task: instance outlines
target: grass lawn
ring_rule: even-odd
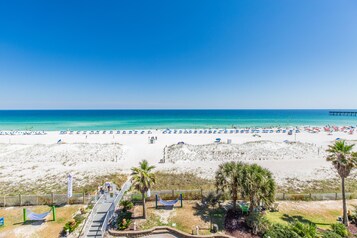
[[[141,219],[142,213],[142,205],[135,206],[134,211],[134,217],[138,218],[137,221],[140,229],[148,229],[156,226],[160,226],[165,225],[174,227],[180,230],[191,234],[193,229],[195,229],[195,225],[200,227],[200,234],[209,234],[210,222],[209,215],[202,209],[196,205],[198,201],[184,201],[183,208],[176,207],[172,209],[155,209],[155,202],[147,202],[147,212],[148,216],[146,221]],[[220,228],[223,228],[223,210],[217,212],[217,216],[213,218],[213,223],[218,224]]]
[[[54,237],[58,237],[63,228],[64,224],[71,219],[73,214],[77,212],[84,205],[71,205],[67,206],[61,207],[56,208],[57,220],[52,222],[52,213],[50,214],[45,222],[39,223],[38,222],[34,223],[28,222],[30,223],[23,224],[23,214],[22,216],[23,207],[16,207],[0,208],[0,217],[5,217],[5,226],[0,228],[0,237],[47,237],[49,238]],[[38,206],[34,207],[25,207],[32,211],[38,213],[42,213],[47,211],[51,208],[48,206]]]
[[[267,217],[271,222],[285,224],[296,219],[302,222],[311,222],[316,224],[318,228],[325,229],[329,229],[330,225],[337,222],[337,218],[342,215],[342,203],[341,199],[336,201],[311,201],[307,202],[303,201],[289,201],[279,202],[279,212],[271,212],[267,213]],[[353,205],[357,205],[357,200],[349,200],[348,203],[348,207],[352,212],[354,209]]]
[[[148,229],[157,226],[167,225],[170,226],[174,226],[178,229],[190,233],[198,225],[201,229],[201,234],[209,234],[210,219],[208,213],[197,205],[197,201],[184,201],[184,208],[164,209],[155,209],[155,202],[147,202],[147,212],[148,216],[147,220],[141,219],[142,213],[142,206],[140,205],[135,206],[134,211],[134,216],[140,229]],[[295,219],[296,219],[302,222],[311,222],[316,224],[318,228],[325,229],[329,229],[331,224],[336,223],[338,216],[341,216],[342,210],[342,203],[341,199],[336,201],[284,201],[279,203],[279,212],[267,212],[267,218],[273,223],[287,224]],[[213,218],[213,223],[218,224],[220,230],[223,230],[224,215],[225,213],[223,209],[216,212],[217,216]],[[357,200],[348,200],[348,207],[352,212],[354,209],[353,205],[357,205]]]

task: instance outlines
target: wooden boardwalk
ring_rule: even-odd
[[[106,192],[102,195],[96,203],[89,217],[86,222],[84,230],[80,237],[103,238],[106,230],[108,223],[114,214],[116,208],[119,204],[125,192],[130,189],[131,185],[130,178],[122,187],[120,191],[118,191],[115,185],[111,184],[113,196],[110,196],[110,193]]]

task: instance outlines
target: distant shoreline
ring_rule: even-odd
[[[334,125],[314,126],[307,125],[285,126],[279,126],[257,127],[219,127],[185,128],[148,128],[140,129],[142,128],[131,129],[133,128],[125,129],[98,129],[76,130],[66,129],[68,130],[30,130],[4,129],[0,129],[0,135],[16,135],[29,133],[33,134],[38,133],[39,135],[49,133],[70,134],[74,134],[78,133],[83,134],[100,134],[104,133],[113,134],[133,134],[142,133],[147,134],[153,132],[159,132],[163,134],[220,134],[228,134],[232,133],[236,134],[243,133],[273,133],[287,131],[283,133],[287,133],[290,131],[298,133],[307,129],[311,129],[311,131],[315,129],[322,131],[326,128],[331,128],[332,132],[334,127],[341,128],[346,128],[346,130],[357,128],[357,125],[342,125],[332,124]]]
[[[329,109],[310,110],[301,110],[303,109],[291,110],[286,109],[280,110],[229,110],[225,109],[219,110],[185,110],[181,109],[179,110],[12,110],[8,111],[0,110],[0,130],[56,131],[71,130],[77,131],[92,130],[159,130],[169,128],[173,129],[192,128],[200,129],[219,128],[259,128],[317,126],[335,125],[339,126],[350,125],[357,125],[357,116],[329,116]]]

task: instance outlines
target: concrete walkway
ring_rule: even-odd
[[[150,235],[143,238],[177,238],[176,236],[169,234],[156,234],[154,235]]]

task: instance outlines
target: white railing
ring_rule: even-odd
[[[109,221],[113,218],[115,211],[115,209],[119,204],[126,191],[130,189],[131,185],[131,178],[129,178],[124,184],[118,194],[115,184],[112,184],[112,185],[115,197],[108,211],[107,212],[100,229],[101,231],[101,237],[104,237],[105,232],[106,232]],[[106,194],[103,194],[98,200],[95,204],[92,210],[92,211],[88,217],[84,227],[83,232],[81,232],[81,236],[85,236],[88,233],[91,226],[92,225],[93,217],[97,212],[98,206],[98,204],[101,204],[103,199]]]
[[[103,199],[105,195],[103,194],[101,194],[99,198],[96,202],[95,205],[94,205],[92,210],[88,216],[86,220],[86,222],[83,228],[81,233],[80,234],[80,238],[83,235],[87,234],[91,226],[94,215],[95,215],[98,208],[98,206],[101,200]]]
[[[105,232],[106,232],[109,221],[112,217],[115,211],[115,208],[114,203],[112,203],[108,211],[102,224],[101,231],[101,237],[104,237]]]
[[[131,178],[129,178],[124,184],[122,187],[121,191],[119,193],[114,202],[116,208],[116,206],[118,206],[121,200],[125,193],[125,192],[129,190],[132,184],[131,182]]]
[[[109,221],[111,220],[114,214],[115,210],[115,209],[119,204],[126,191],[130,189],[131,185],[131,178],[129,178],[124,184],[121,189],[120,191],[115,198],[115,199],[107,213],[101,228],[102,237],[104,237],[105,232],[106,232]]]

